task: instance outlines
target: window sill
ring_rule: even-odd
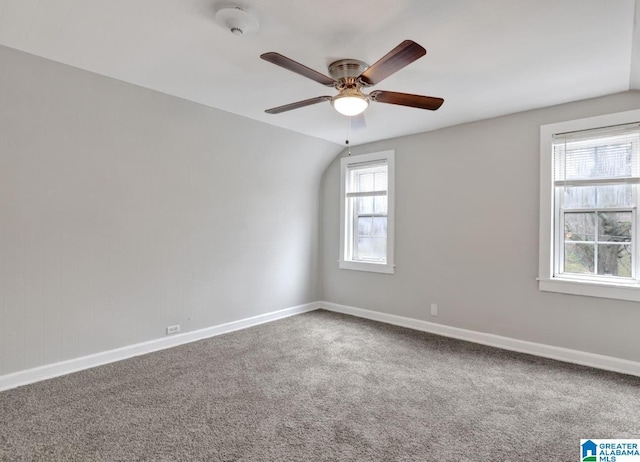
[[[557,278],[545,279],[538,278],[540,291],[560,293],[621,300],[632,301],[640,301],[640,285],[635,283],[629,284],[620,284],[595,281],[587,281]]]
[[[339,260],[339,268],[343,269],[370,272],[382,273],[387,274],[394,274],[395,270],[395,266],[391,264],[374,263],[349,261]]]

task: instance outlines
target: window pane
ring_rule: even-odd
[[[566,187],[564,193],[562,206],[567,209],[584,208],[596,208],[596,187],[592,186],[582,186],[580,187]]]
[[[386,261],[386,238],[377,238],[365,237],[359,236],[357,242],[356,256],[355,259],[360,260],[364,260],[382,262]]]
[[[594,252],[595,244],[578,244],[565,242],[564,269],[564,273],[589,274],[593,274],[594,270]]]
[[[371,258],[373,243],[373,239],[369,237],[358,237],[357,244],[357,248],[355,252],[355,259],[369,259]]]
[[[357,168],[349,169],[347,180],[347,192],[359,192],[380,191],[384,191],[388,189],[388,165],[379,165],[368,166],[364,166]]]
[[[626,185],[604,185],[595,187],[596,191],[596,207],[614,207],[631,206],[633,201],[632,190],[632,185]]]
[[[386,238],[374,238],[373,241],[372,254],[372,258],[382,261],[386,261],[386,245],[387,241]]]
[[[632,185],[621,184],[621,185],[580,186],[566,187],[563,198],[563,208],[572,209],[579,208],[622,207],[631,206],[633,201],[632,192]]]
[[[377,214],[381,214],[386,215],[387,213],[387,197],[385,196],[376,196],[378,197],[374,197],[374,213]]]
[[[372,223],[373,219],[369,217],[358,217],[357,221],[358,223],[358,236],[365,237],[371,236],[373,227]]]
[[[358,175],[358,191],[363,192],[370,191],[374,191],[374,173],[362,173]]]
[[[387,174],[386,169],[385,171],[376,173],[375,176],[375,190],[379,191],[386,190],[387,190],[388,181],[387,178]]]
[[[373,219],[373,234],[372,232],[373,237],[383,237],[383,238],[387,236],[387,217],[377,217]]]
[[[356,199],[357,201],[357,213],[360,215],[373,214],[373,197],[361,197]]]
[[[632,277],[631,269],[632,265],[631,250],[631,246],[624,244],[600,244],[598,247],[598,275],[608,275],[622,277]]]
[[[578,212],[564,213],[565,225],[565,239],[571,241],[595,241],[595,226],[596,216],[595,212],[586,213]]]
[[[632,175],[632,142],[622,142],[606,144],[605,140],[595,141],[600,145],[594,145],[594,141],[587,141],[573,142],[567,145],[565,164],[566,174],[567,179],[587,179],[627,177]]]
[[[601,212],[598,215],[599,230],[598,235],[598,241],[621,242],[631,242],[631,234],[632,212],[609,212],[605,213]]]

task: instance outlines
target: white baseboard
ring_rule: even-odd
[[[318,302],[319,307],[326,310],[382,322],[462,340],[499,348],[548,358],[557,360],[636,376],[640,376],[640,363],[628,360],[531,342],[485,333],[468,330],[425,321],[327,302]]]
[[[86,369],[199,340],[242,329],[294,315],[321,309],[373,320],[499,348],[626,374],[640,376],[640,363],[612,357],[552,346],[458,328],[400,316],[326,302],[314,302],[199,330],[157,339],[99,353],[0,376],[0,391],[64,375]]]
[[[289,308],[231,322],[181,334],[173,335],[86,356],[0,376],[0,391],[5,390],[98,366],[144,354],[219,335],[306,312],[316,310],[320,305],[316,302]]]

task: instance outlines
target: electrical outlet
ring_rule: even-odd
[[[167,326],[166,330],[166,334],[168,335],[178,333],[180,332],[180,325],[174,325],[170,326]]]
[[[430,307],[430,310],[431,316],[438,316],[438,305],[433,303],[432,303]]]

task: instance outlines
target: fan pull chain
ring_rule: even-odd
[[[351,116],[347,116],[347,136],[345,142],[346,145],[348,149],[348,156],[351,156],[350,144],[349,140],[350,136],[351,120]]]

